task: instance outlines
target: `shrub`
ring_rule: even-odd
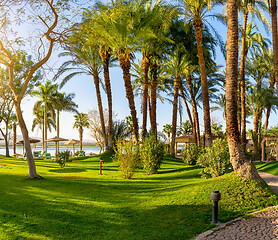
[[[70,155],[70,151],[62,151],[64,152],[59,152],[57,156],[57,161],[56,159],[57,163],[61,166],[59,167],[62,168],[66,165],[65,164],[69,159]]]
[[[183,160],[185,164],[192,165],[196,165],[198,157],[199,157],[202,151],[203,150],[194,143],[192,143],[192,144],[181,152],[182,160]]]
[[[131,138],[131,140],[127,142],[123,142],[122,140],[118,140],[114,149],[115,153],[114,158],[113,156],[113,161],[117,163],[121,169],[125,178],[130,179],[133,175],[136,168],[139,157],[139,149],[137,144],[134,144],[133,140]]]
[[[157,171],[160,167],[164,153],[165,145],[156,141],[154,136],[149,136],[151,137],[146,137],[143,141],[141,146],[140,147],[140,158],[143,164],[143,167],[147,174],[152,174],[157,173]]]
[[[218,139],[212,144],[214,145],[210,148],[206,148],[203,152],[199,157],[197,161],[197,164],[203,167],[205,167],[204,168],[201,173],[202,177],[206,178],[211,177],[217,177],[222,175],[227,172],[228,169],[231,165],[229,159],[229,151],[227,141],[222,139]]]
[[[80,152],[81,151],[77,151],[74,153],[74,157],[79,156]]]

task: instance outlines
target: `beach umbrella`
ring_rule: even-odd
[[[40,140],[36,139],[29,138],[30,143],[35,143],[33,144],[40,142]],[[24,145],[24,140],[21,140],[16,143],[17,144],[23,144]],[[23,156],[24,154],[24,147],[23,148]]]
[[[79,140],[75,140],[73,139],[64,143],[66,145],[73,145],[73,156],[75,153],[75,149],[74,145],[77,144],[81,143],[80,142]]]
[[[55,136],[56,137],[52,138],[45,140],[47,142],[55,142],[56,144],[55,143],[56,153],[56,157],[58,153],[57,150],[57,146],[58,142],[64,141],[68,141],[68,139],[63,138]]]

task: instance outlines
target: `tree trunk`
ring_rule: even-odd
[[[60,125],[59,127],[60,124],[59,117],[60,119],[59,115],[60,117],[60,112],[61,111],[57,110],[57,120],[56,125],[57,133],[57,137],[61,136],[59,135],[60,129]],[[59,152],[59,142],[56,143],[57,149],[58,154]]]
[[[0,131],[3,137],[5,142],[5,146],[6,154],[5,156],[8,157],[10,157],[9,154],[8,138],[8,134],[7,133],[5,134],[2,129],[1,127],[0,130]]]
[[[174,82],[174,96],[173,107],[172,124],[172,133],[171,150],[171,156],[175,157],[175,140],[176,136],[177,120],[177,116],[178,98],[178,93],[180,82],[180,77],[175,77]]]
[[[190,110],[185,97],[184,94],[183,90],[180,88],[179,88],[181,96],[183,100],[188,114],[189,120],[191,124],[194,136],[194,140],[197,145],[197,138],[196,133],[195,122],[193,122]]]
[[[129,56],[126,56],[126,58],[124,53],[120,54],[119,55],[118,60],[119,58],[120,65],[123,71],[123,76],[125,85],[126,93],[126,97],[128,100],[133,123],[133,130],[136,142],[138,142],[139,137],[138,134],[139,129],[138,124],[137,115],[135,107],[134,97],[133,90],[131,82],[130,70],[131,66],[130,60]]]
[[[148,101],[148,89],[149,81],[148,76],[150,65],[149,54],[143,52],[142,64],[143,72],[143,97],[142,101],[143,115],[142,134],[142,138],[144,138],[146,136],[147,130],[147,113],[148,105],[147,107]]]
[[[157,92],[157,69],[158,67],[156,63],[153,63],[151,67],[151,73],[152,77],[151,86],[151,112],[152,112],[150,121],[151,123],[151,127],[152,133],[155,137],[156,140],[157,136],[157,129],[156,114],[156,110]]]
[[[205,62],[203,54],[202,41],[202,28],[203,24],[201,19],[197,19],[193,21],[193,23],[195,31],[195,37],[197,45],[198,56],[201,75],[202,94],[203,102],[204,120],[205,134],[205,138],[206,146],[211,147],[212,145],[211,123],[210,120],[210,106],[209,101],[208,86],[207,79]]]
[[[148,96],[148,102],[149,116],[150,120],[151,118],[151,113],[152,115],[151,106],[151,102],[149,94]]]
[[[28,131],[25,123],[23,118],[21,109],[20,104],[15,101],[15,108],[18,121],[23,137],[24,142],[24,146],[26,153],[26,154],[29,170],[28,178],[40,178],[36,171],[36,167],[30,144]]]
[[[273,50],[274,56],[274,64],[275,74],[276,86],[278,86],[278,41],[277,24],[277,4],[276,0],[271,0],[271,10],[270,8],[271,13],[272,31]],[[278,87],[276,88],[277,92],[277,96],[278,94]]]
[[[100,118],[101,125],[101,129],[104,141],[105,148],[107,149],[108,144],[107,139],[105,125],[103,111],[101,95],[99,85],[99,81],[100,83],[99,77],[97,72],[96,72],[94,73],[93,74],[94,82],[96,91],[98,106]]]
[[[264,129],[267,129],[268,127],[269,120],[271,109],[272,106],[270,104],[267,108],[266,117],[264,127]],[[271,77],[269,80],[270,84],[269,88],[273,94],[274,92],[275,79]]]
[[[196,128],[196,136],[197,142],[196,142],[199,147],[200,145],[200,135],[199,120],[198,115],[197,106],[193,89],[192,79],[191,75],[187,75],[186,78],[186,79],[188,86],[191,98],[192,108],[192,112],[193,116],[194,124]]]
[[[79,126],[79,130],[80,144],[80,151],[82,151],[83,143],[83,130],[82,126]]]
[[[47,109],[45,105],[44,110],[44,140],[45,138],[44,145],[45,147],[44,149],[47,153],[47,141],[46,143],[47,137]]]
[[[113,151],[113,129],[112,131],[113,125],[113,119],[112,100],[112,96],[110,79],[109,72],[109,62],[111,57],[111,53],[109,51],[103,50],[105,51],[101,51],[100,55],[102,59],[103,63],[103,69],[105,84],[107,96],[108,104],[108,132],[107,147],[107,151],[112,153]]]
[[[241,140],[243,147],[245,153],[246,149],[246,112],[245,93],[245,65],[248,48],[247,50],[246,45],[246,31],[248,16],[248,12],[244,14],[243,21],[243,28],[242,47],[241,55],[240,72],[240,90],[241,108],[241,112],[240,110],[241,116],[241,124],[239,124],[239,132],[241,132]]]
[[[16,124],[13,124],[13,151],[14,153],[12,154],[16,155],[16,146],[17,136],[16,133],[17,135],[16,128],[17,127]]]
[[[227,5],[228,34],[227,37],[227,52],[226,75],[226,125],[230,158],[234,171],[240,175],[245,178],[250,178],[260,182],[262,181],[255,168],[250,161],[246,161],[245,156],[241,142],[240,135],[238,127],[237,110],[237,93],[238,71],[238,0],[228,0]]]

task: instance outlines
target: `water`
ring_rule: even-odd
[[[82,147],[86,154],[91,153],[99,154],[100,148],[98,147]],[[65,147],[64,146],[60,146],[59,149],[60,153],[62,151],[68,150],[72,152],[73,152],[73,148],[69,146]],[[56,151],[55,147],[48,147],[47,150],[47,152],[54,156]],[[23,149],[22,147],[18,147],[16,151],[17,154],[19,154],[23,155]],[[40,147],[38,147],[34,148],[36,149],[32,148],[32,151],[39,151],[43,152],[43,149]],[[0,148],[0,154],[5,155],[6,153],[6,152],[5,148]],[[13,149],[11,148],[9,148],[10,152],[10,155],[14,154],[13,153]],[[79,146],[75,147],[75,152],[80,150]]]

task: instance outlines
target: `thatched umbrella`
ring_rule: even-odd
[[[56,153],[56,157],[58,153],[57,150],[57,146],[58,142],[64,141],[68,141],[68,139],[62,138],[56,136],[53,138],[51,138],[44,141],[49,142],[55,142]]]
[[[30,143],[35,143],[33,144],[40,142],[40,140],[36,139],[29,138]],[[24,140],[21,140],[16,143],[17,144],[23,144],[24,145]],[[23,156],[24,154],[24,146],[23,147]]]
[[[75,149],[74,145],[77,144],[81,143],[80,142],[79,140],[75,140],[73,139],[64,143],[66,145],[73,145],[73,156],[75,153]]]

